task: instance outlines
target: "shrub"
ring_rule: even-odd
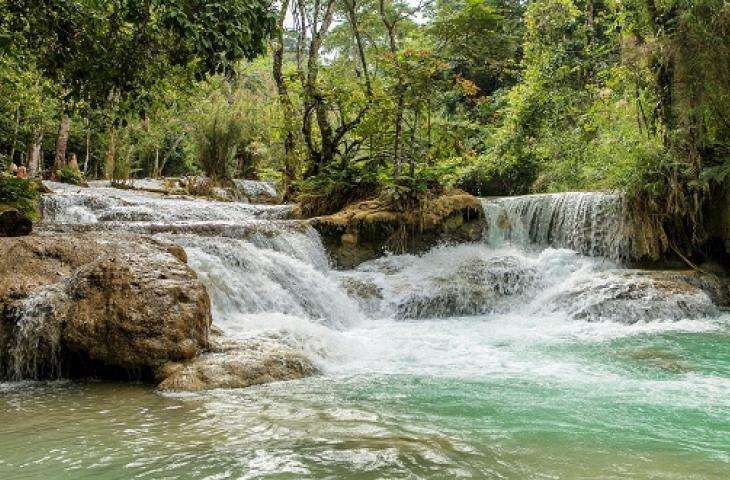
[[[36,185],[33,180],[25,179],[18,179],[8,175],[0,174],[0,204],[8,205],[16,209],[33,220],[37,220],[39,216],[36,202],[38,195]]]
[[[79,169],[68,166],[66,166],[61,169],[56,171],[54,175],[54,179],[59,182],[75,185],[82,186],[86,186],[86,180],[83,174]]]
[[[232,178],[237,165],[237,156],[243,136],[243,125],[236,112],[226,106],[219,106],[199,121],[194,137],[197,150],[197,158],[202,169],[207,176],[222,178]]]

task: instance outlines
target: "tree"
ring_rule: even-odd
[[[47,0],[43,2],[29,2],[22,0],[8,0],[0,12],[3,27],[12,34],[16,47],[37,52],[38,66],[42,73],[63,86],[65,103],[57,145],[56,162],[58,167],[64,161],[70,111],[85,101],[97,107],[115,103],[123,109],[143,112],[148,99],[140,95],[168,74],[170,67],[182,67],[190,74],[199,76],[212,71],[230,72],[236,61],[263,53],[274,26],[274,14],[266,0],[145,0]]]

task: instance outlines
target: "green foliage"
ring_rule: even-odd
[[[266,0],[183,0],[158,0],[143,2],[132,0],[110,2],[95,0],[50,0],[43,2],[29,2],[22,0],[7,0],[0,11],[1,26],[13,34],[18,47],[36,52],[41,71],[64,86],[72,99],[102,106],[116,98],[129,105],[145,102],[144,91],[169,74],[170,67],[182,67],[198,75],[217,70],[227,70],[239,60],[253,57],[265,51],[267,39],[273,28],[273,14]]]
[[[86,184],[86,180],[83,174],[79,169],[70,166],[66,166],[54,172],[54,178],[56,181],[73,185],[82,186]]]
[[[240,113],[228,106],[214,103],[205,109],[204,114],[200,116],[193,134],[197,155],[197,160],[201,168],[206,175],[219,178],[230,178],[234,175],[238,153],[244,136],[244,127]]]
[[[27,179],[18,179],[12,176],[0,172],[0,205],[8,205],[16,209],[33,220],[37,220],[39,216],[37,208],[37,200],[38,194],[34,181]]]
[[[419,5],[399,0],[281,2],[278,16],[266,0],[119,0],[51,0],[44,2],[7,0],[0,5],[0,161],[21,162],[40,146],[48,165],[54,157],[54,138],[62,112],[73,115],[68,151],[77,153],[85,175],[110,174],[117,183],[135,176],[205,174],[218,177],[273,178],[284,183],[287,199],[299,198],[304,214],[329,213],[352,201],[379,195],[397,207],[413,208],[431,194],[454,185],[481,196],[572,190],[620,190],[677,238],[689,231],[684,246],[702,242],[702,214],[710,191],[730,181],[730,10],[723,0],[679,1],[615,0],[440,0]],[[287,29],[286,18],[296,18],[292,31],[276,32],[273,59],[249,60],[266,50],[268,37],[276,28]]]
[[[318,175],[310,177],[298,183],[299,194],[297,198],[302,214],[308,217],[333,213],[352,202],[373,196],[379,191],[380,185],[377,173],[370,168],[354,166],[336,166],[332,165]]]

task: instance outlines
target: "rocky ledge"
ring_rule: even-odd
[[[275,381],[296,379],[313,374],[315,369],[307,357],[276,338],[255,338],[237,341],[212,333],[210,302],[206,289],[187,265],[185,251],[175,244],[141,236],[125,235],[105,236],[98,234],[64,234],[0,239],[0,369],[0,380],[18,380],[92,376],[104,379],[158,381],[160,389],[194,391],[218,388],[241,388]]]
[[[144,377],[166,362],[191,359],[208,347],[208,331],[211,323],[210,304],[207,292],[194,273],[185,263],[185,252],[178,246],[143,237],[117,236],[110,238],[87,234],[0,238],[0,249],[3,253],[0,263],[0,378],[17,379],[91,375],[106,377],[120,375]]]
[[[368,200],[355,203],[334,214],[311,219],[312,225],[319,231],[330,254],[337,266],[341,268],[352,268],[363,262],[380,256],[387,252],[400,253],[422,253],[439,244],[470,242],[480,239],[484,228],[484,217],[479,199],[462,191],[453,191],[424,201],[418,209],[401,211],[379,199]]]
[[[276,338],[260,337],[238,340],[217,336],[213,336],[210,351],[191,360],[183,362],[170,362],[157,371],[158,389],[169,391],[197,391],[221,388],[225,389],[242,388],[274,382],[299,379],[313,375],[317,371],[307,356]]]

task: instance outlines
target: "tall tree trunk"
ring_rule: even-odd
[[[113,129],[110,133],[109,141],[105,155],[104,168],[104,175],[107,180],[113,180],[114,176],[115,150],[115,133]]]
[[[395,135],[393,147],[393,179],[396,185],[399,183],[402,168],[400,150],[403,117],[405,105],[404,94],[404,80],[402,74],[398,71],[397,78],[398,81],[396,86],[395,93],[397,97],[397,101],[395,123]],[[390,20],[385,9],[385,4],[384,0],[379,0],[379,14],[388,34],[389,45],[389,49],[393,57],[393,61],[397,61],[396,55],[398,50],[395,32],[395,22]]]
[[[283,0],[278,17],[277,33],[273,55],[273,63],[272,72],[277,88],[279,101],[282,106],[284,125],[284,200],[290,200],[294,193],[293,184],[296,173],[295,144],[293,118],[294,118],[294,109],[288,91],[283,74],[283,64],[284,44],[283,35],[284,23],[289,4],[289,0]]]
[[[91,132],[90,127],[87,123],[86,142],[85,155],[83,165],[83,173],[86,175],[88,171],[88,166],[90,158],[90,142]]]
[[[156,179],[159,175],[159,148],[156,148],[155,150],[154,167],[153,165],[152,177]]]
[[[28,173],[30,177],[37,176],[40,170],[41,147],[43,134],[39,129],[28,146],[27,155]]]
[[[62,169],[66,163],[66,150],[71,123],[71,119],[68,114],[64,113],[61,119],[57,138],[54,163],[54,171]]]

